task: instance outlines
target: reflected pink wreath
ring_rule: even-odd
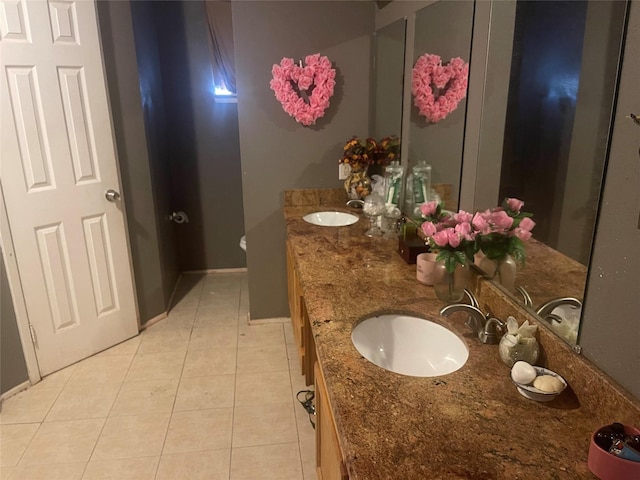
[[[424,115],[429,122],[435,123],[445,118],[456,109],[459,103],[466,95],[468,80],[469,65],[458,57],[451,59],[448,65],[442,65],[440,56],[432,54],[424,54],[416,62],[412,71],[412,93],[414,97],[414,104],[419,110],[420,115]],[[433,86],[439,91],[436,99]]]
[[[275,93],[275,97],[281,103],[284,110],[299,123],[306,126],[315,124],[316,120],[324,115],[325,111],[329,106],[329,100],[334,93],[336,71],[331,67],[331,63],[327,57],[319,54],[306,56],[304,66],[295,64],[293,59],[284,57],[279,64],[274,64],[272,70],[273,78],[270,83],[270,87]],[[308,102],[301,95],[302,91],[306,94]]]

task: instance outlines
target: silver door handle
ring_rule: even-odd
[[[120,199],[120,194],[116,191],[112,189],[110,189],[105,192],[105,198],[110,202],[115,202]]]

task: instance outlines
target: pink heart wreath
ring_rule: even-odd
[[[445,118],[456,109],[459,103],[466,95],[468,80],[469,65],[458,57],[451,59],[447,66],[442,65],[440,56],[432,54],[424,54],[417,61],[412,71],[412,93],[414,97],[414,103],[421,115],[425,116],[428,121],[434,123]],[[432,85],[439,89],[439,96],[435,98]]]
[[[293,59],[284,57],[279,64],[274,64],[272,70],[273,78],[270,82],[270,87],[275,93],[275,97],[281,103],[284,110],[299,123],[306,126],[313,125],[317,119],[323,116],[325,111],[329,106],[329,100],[334,93],[336,71],[331,67],[331,63],[327,57],[316,54],[305,57],[305,66],[295,64]],[[308,101],[301,97],[300,92],[305,91]]]

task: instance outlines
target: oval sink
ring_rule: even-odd
[[[304,216],[303,220],[314,225],[325,226],[330,226],[334,227],[351,225],[355,223],[359,220],[359,217],[349,213],[333,211],[323,211],[309,214]]]
[[[465,342],[452,332],[439,324],[420,318],[394,314],[368,318],[356,326],[352,333],[352,341],[358,352],[371,362],[384,369],[408,376],[429,377],[446,375],[459,369],[466,363],[469,353]]]

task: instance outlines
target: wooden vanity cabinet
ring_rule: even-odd
[[[332,412],[328,399],[326,386],[322,372],[317,362],[314,367],[315,373],[315,396],[316,418],[316,466],[317,476],[319,480],[348,480],[349,477],[346,470],[338,440],[335,424]]]
[[[287,240],[287,267],[288,289],[288,300],[292,325],[300,363],[300,371],[305,377],[306,385],[312,385],[314,381],[315,345],[310,328],[308,316],[295,266],[295,261],[291,244]]]

